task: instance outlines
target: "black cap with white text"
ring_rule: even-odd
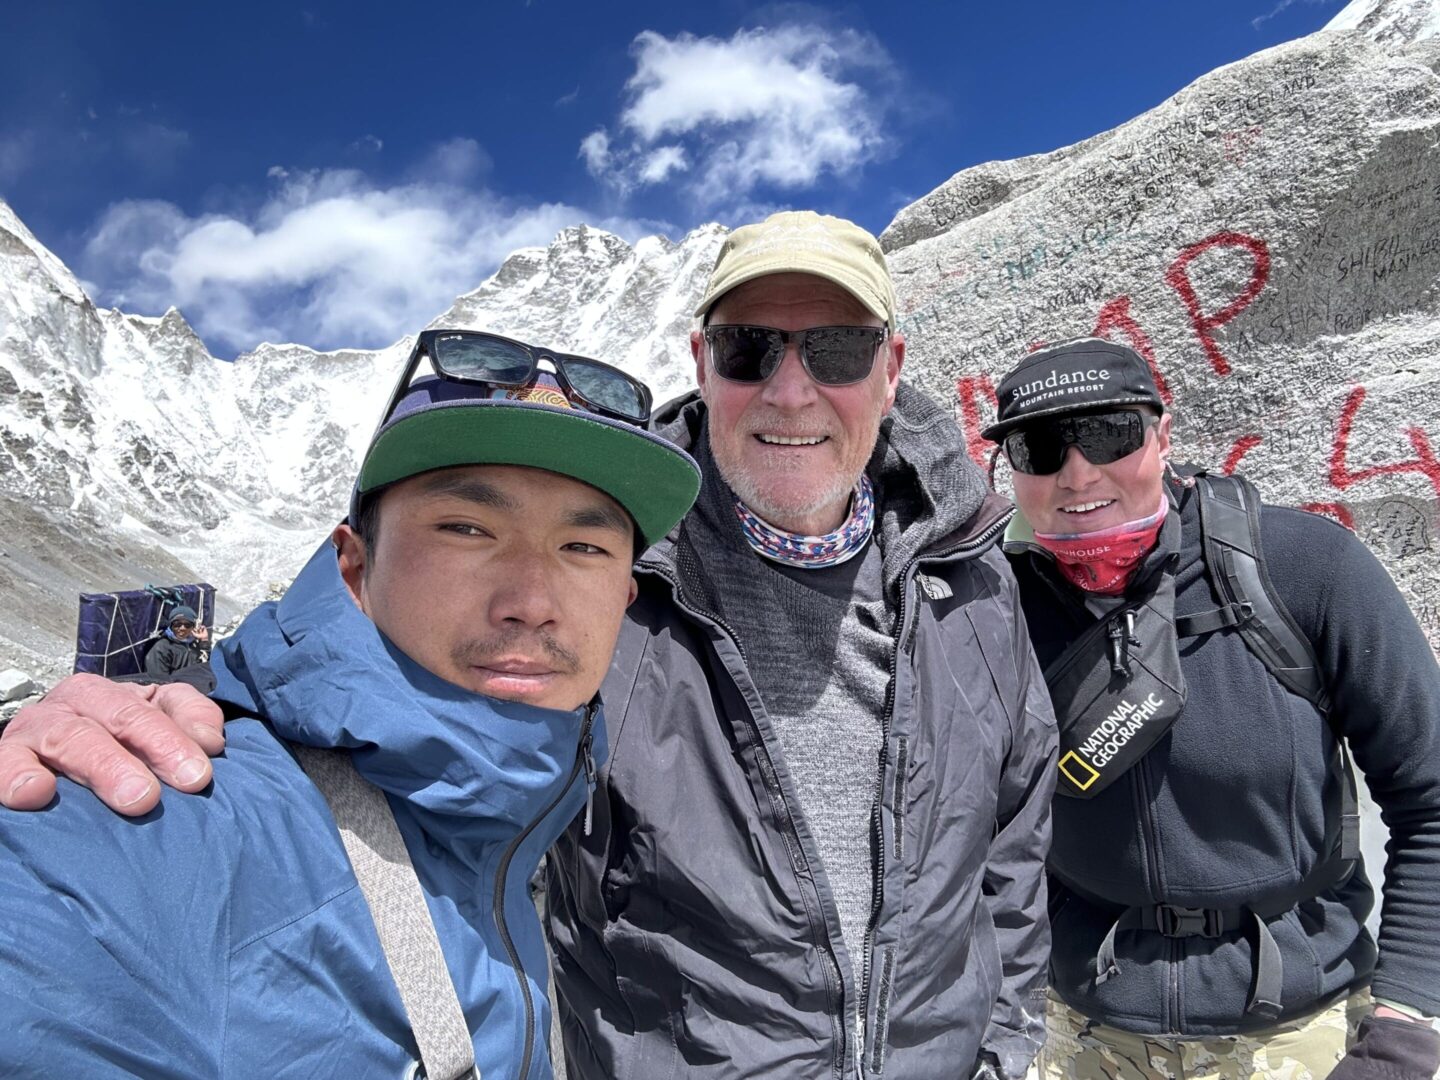
[[[1145,405],[1164,413],[1164,404],[1146,361],[1132,349],[1100,338],[1081,338],[1044,347],[1026,356],[1002,381],[997,391],[998,405],[997,422],[982,431],[984,438],[998,442],[1012,429],[1036,419],[1059,414],[1093,411],[1107,407]]]

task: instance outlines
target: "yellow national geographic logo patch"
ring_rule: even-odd
[[[1083,791],[1088,789],[1099,777],[1100,773],[1081,757],[1076,751],[1072,750],[1062,757],[1058,763],[1058,768],[1067,779],[1079,790]],[[1089,775],[1083,780],[1075,775],[1071,770],[1072,758],[1074,763],[1079,765]]]

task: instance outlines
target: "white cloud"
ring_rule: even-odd
[[[418,181],[433,183],[465,184],[475,181],[489,172],[493,164],[491,157],[475,140],[467,138],[455,138],[437,145],[412,171]]]
[[[1274,18],[1295,4],[1297,0],[1278,0],[1268,13],[1251,19],[1252,29],[1259,30],[1262,24]],[[1299,0],[1297,1],[1310,6],[1331,4],[1337,0]]]
[[[10,182],[16,179],[25,171],[32,161],[35,141],[33,132],[21,131],[13,134],[0,134],[0,182]]]
[[[641,182],[649,184],[664,182],[672,172],[685,171],[688,165],[684,149],[676,144],[661,147],[646,155],[642,160],[638,175]]]
[[[122,126],[116,139],[119,150],[135,164],[151,175],[167,175],[175,169],[191,143],[188,132],[157,122],[144,121]]]
[[[610,164],[610,139],[604,130],[597,130],[586,136],[580,143],[579,155],[584,161],[589,172],[598,177],[603,177]]]
[[[640,222],[602,218],[561,203],[521,203],[461,181],[488,167],[488,156],[473,142],[458,140],[438,147],[409,182],[383,188],[355,170],[299,171],[274,167],[268,172],[274,185],[268,199],[253,214],[191,216],[169,202],[130,200],[110,206],[89,236],[82,263],[86,278],[97,285],[97,300],[142,313],[158,313],[173,305],[179,307],[213,348],[240,350],[263,341],[300,341],[321,347],[384,345],[424,326],[463,293],[476,287],[516,248],[549,242],[560,228],[586,220],[635,239],[652,229]]]
[[[883,95],[893,67],[881,44],[866,34],[811,25],[791,24],[737,31],[729,40],[681,34],[672,39],[649,30],[638,35],[631,48],[637,67],[626,85],[627,102],[613,132],[602,129],[586,137],[579,150],[591,171],[624,192],[642,184],[662,182],[684,173],[689,196],[706,208],[747,198],[758,188],[793,190],[814,186],[824,174],[847,175],[890,150],[883,127],[887,106]]]

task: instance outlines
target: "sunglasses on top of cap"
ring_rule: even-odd
[[[1152,414],[1123,409],[1105,412],[1063,416],[1034,421],[1010,432],[1003,439],[1004,450],[1013,470],[1030,475],[1050,475],[1060,471],[1069,446],[1076,446],[1089,462],[1096,465],[1110,464],[1138,451],[1144,445],[1147,429],[1159,419]]]
[[[649,421],[652,401],[648,386],[619,369],[598,360],[537,347],[496,334],[481,331],[433,329],[420,334],[380,422],[387,421],[408,390],[421,356],[427,356],[436,375],[447,380],[505,390],[522,388],[535,383],[542,373],[552,375],[561,393],[574,407],[641,426]],[[540,368],[543,361],[549,370]]]
[[[825,326],[793,331],[751,325],[713,324],[703,329],[715,371],[722,379],[742,383],[762,383],[779,369],[789,343],[796,343],[804,369],[816,383],[827,386],[843,386],[860,382],[871,374],[879,348],[887,334],[886,328],[865,326]]]

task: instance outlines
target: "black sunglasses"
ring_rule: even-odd
[[[170,625],[172,629],[194,629],[196,624],[194,622],[186,620],[172,622]]]
[[[464,330],[433,329],[421,332],[381,419],[382,427],[409,389],[421,355],[428,356],[437,376],[451,381],[513,390],[533,384],[541,371],[540,361],[548,361],[561,392],[571,404],[595,413],[639,425],[649,422],[652,400],[648,386],[623,371],[595,359],[553,351],[487,332]]]
[[[1031,475],[1052,475],[1061,469],[1069,446],[1076,446],[1088,461],[1097,465],[1110,464],[1135,452],[1143,446],[1147,428],[1159,419],[1153,415],[1130,410],[1064,416],[1032,422],[1012,431],[1003,438],[1003,448],[1014,471]]]
[[[793,331],[786,331],[763,326],[718,324],[707,326],[703,331],[716,373],[726,380],[744,383],[759,383],[768,379],[778,370],[790,342],[796,342],[804,368],[816,383],[828,386],[843,386],[861,381],[871,374],[879,348],[887,333],[884,328],[863,326],[825,326]]]

